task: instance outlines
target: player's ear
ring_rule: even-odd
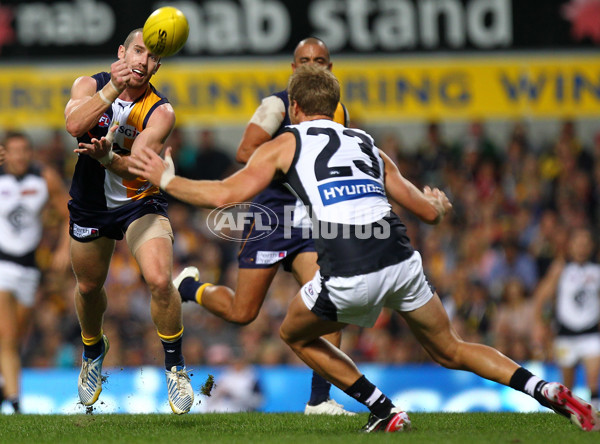
[[[161,65],[160,61],[159,64],[158,62],[153,70],[153,74],[157,74],[156,73],[160,67]]]
[[[124,46],[122,45],[120,45],[118,49],[118,58],[121,60],[125,58],[125,52],[126,50]]]

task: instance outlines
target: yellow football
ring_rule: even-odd
[[[147,19],[143,27],[143,41],[149,51],[160,57],[167,57],[175,54],[183,47],[187,40],[189,32],[189,24],[184,14],[177,8],[167,6],[155,10]]]

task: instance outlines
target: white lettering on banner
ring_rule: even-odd
[[[189,1],[161,2],[154,3],[153,7],[170,6],[180,9],[187,17],[190,27],[190,32],[184,51],[193,54],[204,52],[215,54],[226,54],[239,53],[248,51],[259,54],[276,52],[284,48],[290,38],[291,28],[291,20],[287,8],[277,0],[241,0],[241,4],[226,0],[214,0],[201,3]]]
[[[57,2],[52,4],[40,3],[19,4],[15,17],[18,43],[28,46],[39,44],[44,45],[77,45],[81,44],[96,45],[107,42],[113,35],[115,28],[115,16],[111,7],[105,3],[92,0],[77,0],[73,2]]]
[[[331,51],[339,50],[348,45],[360,51],[369,51],[379,48],[390,50],[396,50],[421,46],[425,48],[435,48],[444,43],[451,48],[463,48],[467,42],[478,48],[507,47],[512,43],[512,9],[510,0],[472,0],[464,4],[459,0],[421,0],[416,2],[407,0],[325,0],[311,2],[308,12],[310,23],[315,29],[315,35],[327,42]]]

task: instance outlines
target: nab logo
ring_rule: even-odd
[[[110,123],[110,118],[105,112],[100,118],[97,125],[104,128],[109,127]]]
[[[250,202],[239,202],[225,205],[211,211],[206,220],[206,223],[210,231],[216,236],[223,239],[238,242],[243,242],[254,241],[265,238],[272,234],[279,224],[278,218],[274,211],[266,206]],[[244,237],[244,228],[248,229]]]

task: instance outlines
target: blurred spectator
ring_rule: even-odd
[[[221,357],[219,365],[228,365],[223,373],[216,378],[214,386],[210,395],[204,401],[206,412],[246,412],[255,411],[259,409],[263,402],[263,396],[257,373],[254,368],[243,355],[242,351],[237,350],[223,349],[226,354]]]
[[[505,283],[500,304],[493,322],[493,330],[495,347],[500,351],[516,361],[523,362],[533,357],[538,358],[543,357],[540,355],[532,356],[531,343],[532,326],[534,321],[534,310],[532,298],[527,295],[525,288],[522,283],[518,278],[509,278]]]
[[[538,277],[537,266],[532,256],[520,247],[518,240],[511,236],[504,239],[500,245],[500,249],[495,252],[494,259],[490,269],[489,274],[485,279],[491,294],[496,300],[500,299],[501,293],[505,282],[512,278],[518,278],[524,286],[528,292],[532,292],[537,284]]]
[[[188,170],[189,178],[193,179],[212,180],[222,179],[230,174],[234,170],[233,166],[233,162],[231,158],[224,149],[216,144],[215,135],[213,129],[204,129],[199,132],[199,143],[193,161],[189,164],[194,166]]]

